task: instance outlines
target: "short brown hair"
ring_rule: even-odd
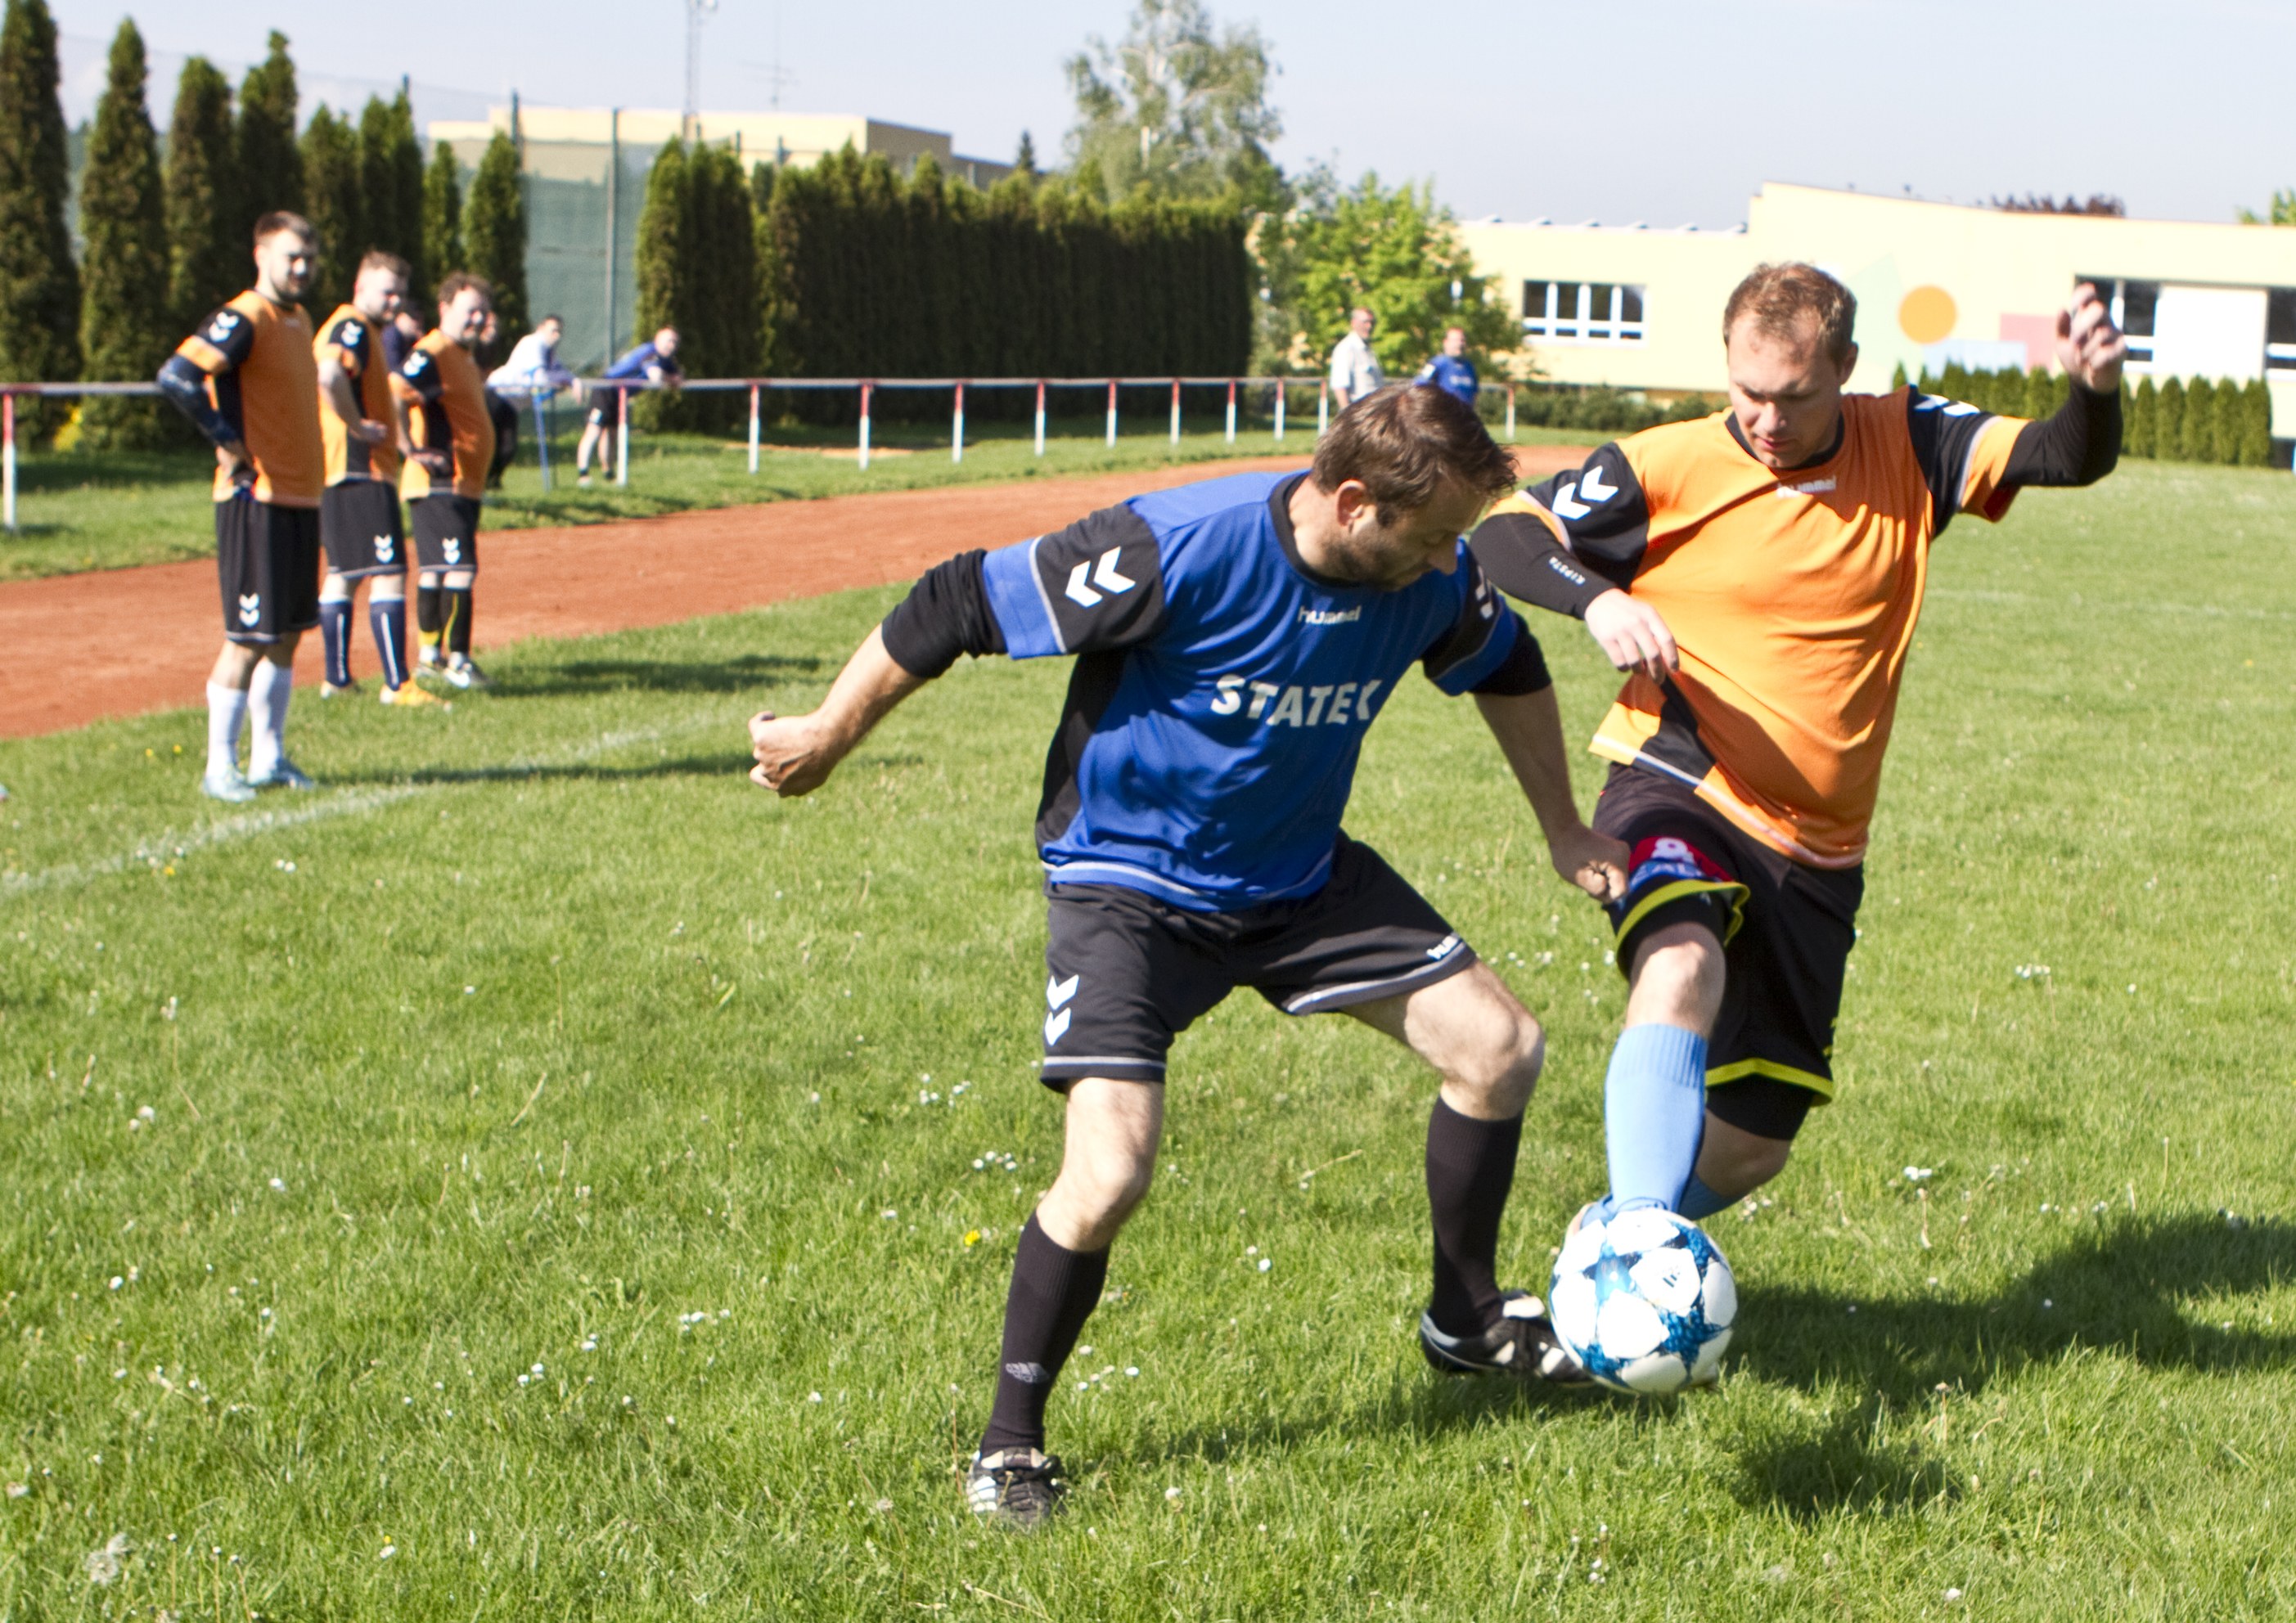
[[[494,296],[492,285],[488,279],[474,273],[458,271],[450,274],[440,283],[437,296],[438,301],[442,307],[452,304],[463,291],[475,288],[491,305]]]
[[[1312,473],[1318,488],[1329,494],[1350,479],[1361,481],[1382,511],[1413,512],[1426,506],[1447,478],[1489,499],[1512,492],[1518,481],[1511,458],[1493,439],[1475,411],[1446,390],[1390,384],[1363,398],[1341,413],[1316,449]]]
[[[1803,318],[1815,318],[1828,355],[1837,367],[1846,365],[1854,340],[1856,299],[1847,287],[1828,273],[1803,262],[1758,265],[1734,290],[1726,306],[1723,325],[1725,342],[1741,318],[1751,316],[1761,334],[1789,340],[1801,337]]]
[[[283,232],[291,232],[300,234],[316,244],[318,239],[309,221],[300,214],[283,210],[274,210],[263,214],[255,224],[251,242],[258,247],[272,236]]]
[[[404,281],[411,281],[411,267],[404,258],[382,250],[371,249],[362,258],[357,270],[362,274],[370,269],[382,269]]]

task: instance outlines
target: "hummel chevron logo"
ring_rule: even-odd
[[[243,627],[252,627],[258,624],[261,617],[260,594],[242,594],[239,598],[239,618]]]
[[[379,534],[374,537],[373,546],[373,556],[378,563],[389,563],[394,560],[395,545],[391,537],[386,534]]]
[[[1138,583],[1120,574],[1116,567],[1120,550],[1112,546],[1102,554],[1096,563],[1078,562],[1071,571],[1063,594],[1084,608],[1095,607],[1103,601],[1102,592],[1116,596],[1130,590]],[[1091,588],[1096,584],[1103,591],[1097,593]]]
[[[1065,1034],[1072,1021],[1073,1010],[1062,1009],[1046,1019],[1044,1029],[1046,1045],[1049,1047],[1056,1045]]]
[[[1046,998],[1048,1007],[1056,1010],[1062,1008],[1074,996],[1080,982],[1080,974],[1073,974],[1064,980],[1048,978]]]
[[[1589,468],[1580,480],[1560,487],[1553,504],[1553,511],[1564,519],[1574,521],[1587,517],[1594,506],[1618,494],[1618,488],[1604,482],[1600,467]]]

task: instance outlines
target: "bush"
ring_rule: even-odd
[[[2206,462],[2214,460],[2215,388],[2206,378],[2196,378],[2186,387],[2179,429],[2178,458],[2187,462]]]
[[[2271,401],[2268,388],[2263,378],[2251,379],[2241,390],[2241,429],[2236,460],[2241,466],[2259,467],[2271,465],[2273,458],[2271,438]]]
[[[2148,376],[2143,379],[2133,392],[2131,406],[2127,416],[2127,447],[2130,455],[2148,458],[2156,456],[2156,431],[2159,393],[2152,378]]]
[[[1624,390],[1606,386],[1520,385],[1517,398],[1517,423],[1528,426],[1621,433],[1636,432],[1665,422],[1693,421],[1723,409],[1723,402],[1703,395],[1688,395],[1663,406],[1639,391]]]
[[[2156,408],[2154,455],[2162,460],[2181,460],[2184,455],[2182,448],[2186,392],[2181,381],[2172,377],[2160,389]]]

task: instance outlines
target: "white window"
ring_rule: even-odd
[[[1645,337],[1643,285],[1524,281],[1522,299],[1522,329],[1526,336],[1560,344],[1644,343]]]

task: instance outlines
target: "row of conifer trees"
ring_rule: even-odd
[[[78,207],[83,250],[75,260],[70,227],[68,137],[60,99],[55,26],[45,0],[8,0],[0,28],[0,381],[145,381],[201,316],[250,283],[250,227],[265,211],[285,209],[307,214],[321,239],[322,254],[310,301],[315,320],[348,295],[358,257],[374,247],[408,258],[418,300],[450,269],[472,268],[496,283],[506,343],[524,329],[526,223],[515,143],[499,134],[483,156],[464,201],[457,160],[442,143],[425,167],[406,88],[390,102],[373,96],[357,120],[322,106],[298,137],[298,86],[284,36],[271,34],[267,58],[249,71],[235,99],[227,79],[203,57],[187,59],[178,83],[164,152],[148,110],[146,51],[133,21],[123,21],[111,45],[105,87],[90,130]],[[184,430],[151,398],[89,398],[78,415],[81,443],[104,449],[179,442]],[[72,415],[64,402],[24,403],[23,427],[36,441],[52,437]]]
[[[2135,456],[2225,465],[2265,466],[2272,463],[2271,401],[2265,381],[2171,378],[2159,384],[2149,376],[2132,385],[2123,381],[2123,454]],[[2069,386],[2065,378],[2046,369],[1983,371],[1948,365],[1939,378],[1922,377],[1923,389],[1993,411],[2030,418],[2045,418],[2062,405]]]

